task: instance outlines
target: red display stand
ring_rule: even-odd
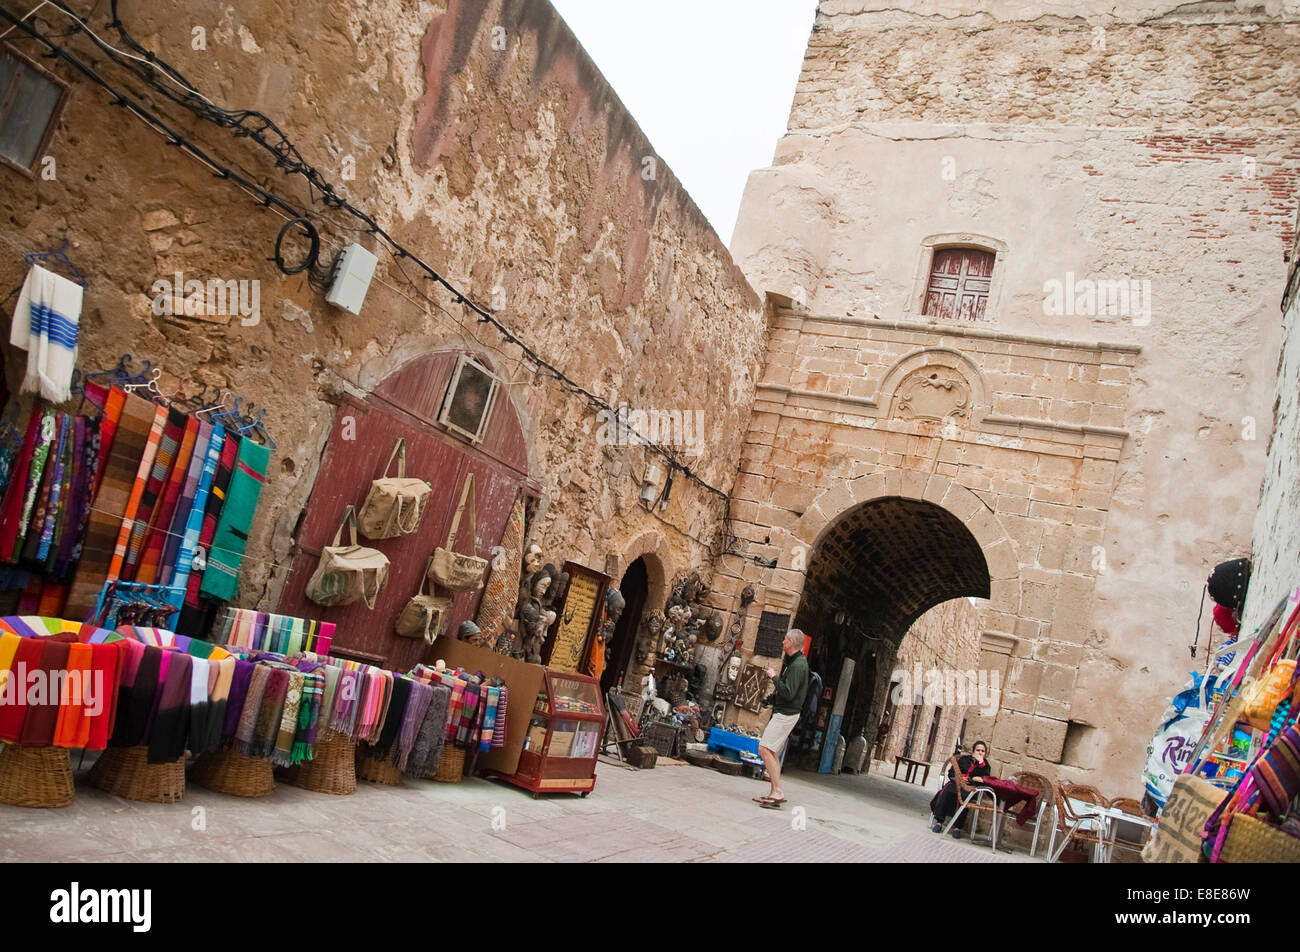
[[[528,731],[515,773],[511,775],[493,771],[492,775],[532,792],[535,798],[542,793],[569,792],[586,796],[595,786],[595,770],[605,718],[598,680],[583,675],[546,668],[544,672],[544,682],[530,717]]]

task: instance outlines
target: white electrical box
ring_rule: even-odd
[[[359,244],[354,243],[347,246],[341,254],[336,265],[331,286],[326,296],[326,302],[359,315],[378,261],[377,257]]]

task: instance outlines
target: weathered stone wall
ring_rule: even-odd
[[[1275,426],[1269,441],[1269,454],[1255,522],[1252,546],[1253,565],[1247,602],[1243,613],[1242,630],[1248,636],[1264,622],[1278,600],[1289,593],[1300,592],[1300,267],[1293,252],[1291,270],[1282,303],[1284,340],[1278,366],[1276,393]],[[1300,234],[1298,230],[1296,246],[1300,249]]]
[[[124,0],[120,12],[129,29],[222,105],[260,109],[282,127],[308,161],[391,232],[586,389],[636,410],[704,411],[704,431],[695,446],[676,447],[693,472],[725,492],[731,486],[765,339],[765,312],[726,250],[547,0],[417,3],[396,0],[157,4]],[[66,236],[89,283],[82,323],[82,366],[103,369],[125,352],[162,364],[164,393],[193,393],[201,382],[233,390],[263,409],[279,448],[253,531],[240,601],[274,604],[299,512],[310,491],[339,391],[367,391],[407,360],[431,350],[464,349],[482,355],[506,381],[503,392],[523,418],[532,478],[542,485],[543,505],[535,536],[549,554],[603,568],[625,567],[631,550],[656,551],[665,577],[704,564],[718,533],[723,505],[679,474],[667,510],[653,515],[636,503],[644,451],[596,443],[602,428],[591,407],[521,361],[520,354],[406,263],[394,261],[352,218],[314,202],[299,178],[282,175],[265,152],[185,113],[112,64],[84,36],[63,41],[116,83],[146,99],[204,147],[305,208],[324,234],[324,261],[353,239],[380,253],[379,267],[360,317],[329,307],[302,275],[284,278],[268,260],[282,220],[135,121],[63,64],[50,67],[73,86],[50,151],[57,161],[57,179],[30,181],[0,168],[0,229],[21,248],[47,249]],[[149,287],[179,270],[187,277],[261,281],[261,320],[250,327],[228,316],[154,316]],[[0,281],[10,288],[22,279],[23,260],[7,246],[0,258]],[[66,32],[66,24],[47,9],[35,19],[48,32]],[[111,38],[102,12],[90,22]]]
[[[1279,332],[1275,291],[1284,281],[1300,164],[1297,102],[1288,89],[1300,27],[1276,5],[1239,10],[1232,5],[1004,3],[991,10],[963,2],[911,2],[880,10],[858,0],[826,0],[820,7],[786,135],[770,168],[751,175],[732,248],[756,287],[787,296],[814,314],[876,322],[919,322],[929,248],[951,241],[998,251],[985,331],[1141,345],[1123,401],[1110,398],[1115,381],[1074,381],[1079,418],[1130,433],[1106,478],[1093,487],[1100,521],[1078,499],[1063,504],[1072,519],[1085,514],[1101,551],[1095,578],[1069,596],[1049,581],[1024,576],[1027,605],[1039,587],[1059,605],[1038,617],[1045,638],[1067,624],[1074,649],[1053,661],[1070,669],[1058,678],[1059,721],[1035,746],[1049,754],[1035,767],[1059,779],[1091,779],[1112,795],[1134,790],[1153,719],[1185,677],[1196,599],[1210,565],[1248,551],[1271,414]],[[1073,278],[1149,282],[1149,297],[1116,313],[1048,314],[1045,283]],[[1053,526],[1031,511],[1007,526],[1025,539]],[[861,472],[895,473],[896,457],[860,462]],[[820,366],[791,366],[816,387]],[[1026,394],[1017,393],[1017,412],[1034,415]],[[1011,481],[1042,484],[1033,468]],[[1038,660],[1016,644],[1022,668]],[[771,419],[759,412],[754,427],[772,431]],[[807,358],[837,360],[831,351]]]
[[[892,660],[885,665],[902,684],[917,688],[916,671],[975,672],[979,658],[979,612],[967,599],[955,599],[940,604],[929,610],[911,626]],[[938,730],[931,760],[937,763],[950,756],[958,739],[962,723],[979,701],[968,693],[961,697],[933,700],[924,696],[925,682],[920,681],[923,703],[915,721],[914,759],[923,759],[930,725],[936,708],[942,708]],[[895,709],[889,731],[881,749],[881,759],[888,763],[906,750],[913,709],[903,703],[913,699],[903,697]],[[975,739],[967,728],[967,746]],[[963,697],[969,703],[959,704]]]

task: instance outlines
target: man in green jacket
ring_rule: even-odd
[[[779,756],[801,715],[809,682],[809,666],[802,652],[805,639],[804,632],[792,628],[786,635],[783,642],[783,652],[786,657],[781,674],[770,668],[766,672],[773,685],[773,713],[759,741],[759,753],[769,777],[771,790],[767,796],[753,799],[766,808],[779,808],[786,800],[781,787],[781,767]]]

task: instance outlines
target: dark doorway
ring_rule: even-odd
[[[602,676],[601,685],[603,695],[621,682],[629,666],[648,593],[648,573],[644,558],[638,558],[628,568],[618,586],[618,590],[625,600],[625,608],[616,626],[610,649],[609,661]]]

